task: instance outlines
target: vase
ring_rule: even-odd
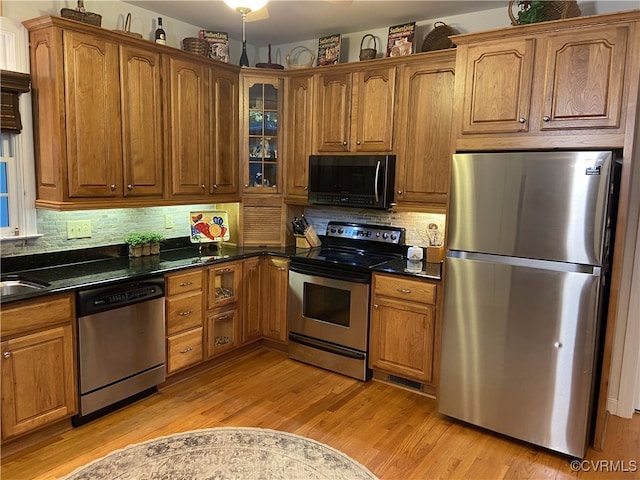
[[[142,250],[142,245],[129,245],[129,257],[141,257],[143,253]]]
[[[142,245],[142,255],[145,256],[146,256],[150,255],[151,251],[151,244],[148,242]]]
[[[158,242],[152,242],[150,245],[150,251],[151,255],[158,255],[160,252],[160,243]]]

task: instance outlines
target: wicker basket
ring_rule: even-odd
[[[364,60],[375,59],[377,52],[377,42],[375,37],[371,34],[366,34],[361,41],[359,58],[361,61]],[[363,43],[366,37],[372,37],[374,44],[374,48],[363,48]]]
[[[513,13],[513,7],[516,2],[513,0],[509,0],[508,9],[508,13],[513,26],[529,23],[557,20],[567,18],[577,17],[581,15],[581,12],[576,0],[566,1],[544,1],[544,7],[535,21],[519,23],[518,15]]]
[[[90,12],[86,12],[84,7],[83,0],[78,0],[76,9],[72,9],[66,8],[61,9],[61,15],[62,17],[78,21],[100,27],[101,25],[101,15],[94,13]]]
[[[306,47],[302,46],[296,46],[285,56],[287,67],[290,69],[294,69],[312,67],[316,57],[314,53]],[[292,63],[291,59],[299,60],[300,55],[305,52],[309,53],[310,58],[307,63]]]
[[[194,37],[188,37],[183,39],[183,50],[192,53],[204,56],[209,56],[210,45],[207,40]]]
[[[434,23],[434,28],[424,39],[421,50],[423,52],[446,49],[451,48],[455,48],[455,46],[449,38],[449,36],[459,33],[451,27],[440,21]]]
[[[130,31],[131,17],[131,13],[128,13],[126,19],[124,27],[124,30],[112,30],[115,32],[133,37],[142,39],[143,37],[141,34],[133,32]]]

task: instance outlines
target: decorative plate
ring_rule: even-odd
[[[220,242],[229,240],[228,215],[226,211],[193,211],[189,212],[190,220],[190,238],[192,243]]]

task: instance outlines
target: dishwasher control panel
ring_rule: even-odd
[[[76,304],[77,316],[81,317],[95,313],[118,308],[158,298],[164,297],[164,277],[158,276],[136,281],[128,281],[100,286],[78,291],[76,298]]]

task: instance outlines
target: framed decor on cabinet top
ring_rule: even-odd
[[[386,57],[394,57],[410,55],[415,52],[415,31],[416,23],[414,22],[389,27],[389,31],[387,44]]]
[[[317,66],[339,64],[340,62],[341,34],[335,34],[319,38],[318,57]]]

